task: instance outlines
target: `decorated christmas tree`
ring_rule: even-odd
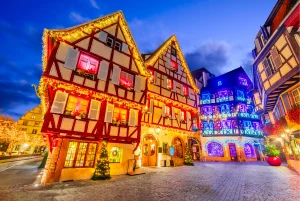
[[[110,170],[108,157],[107,144],[107,140],[105,139],[104,138],[101,145],[101,149],[100,156],[97,162],[97,166],[95,170],[94,177],[93,175],[92,180],[104,180],[109,179],[111,178],[110,174]]]
[[[194,166],[193,160],[190,152],[190,149],[187,142],[186,147],[186,151],[185,155],[184,162],[185,165]]]

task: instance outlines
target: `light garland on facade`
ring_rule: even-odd
[[[141,125],[146,127],[153,128],[157,128],[158,126],[163,130],[165,130],[175,132],[182,134],[185,134],[190,137],[194,137],[197,133],[197,132],[188,131],[181,129],[171,128],[160,125],[148,123],[141,123]]]
[[[150,73],[149,73],[144,65],[144,63],[135,42],[129,29],[126,21],[121,10],[110,15],[96,19],[87,23],[85,23],[75,27],[63,30],[49,30],[45,29],[42,39],[43,43],[43,57],[42,55],[43,72],[45,71],[47,66],[47,62],[48,50],[47,51],[48,43],[48,37],[56,38],[64,40],[70,40],[72,37],[78,39],[82,37],[83,32],[90,33],[94,30],[102,29],[106,27],[115,23],[119,23],[120,27],[129,46],[133,47],[133,55],[135,58],[136,62],[141,74],[145,76],[150,77]]]
[[[39,85],[38,92],[41,98],[41,103],[43,110],[43,114],[45,114],[49,105],[48,97],[47,92],[47,84],[55,88],[53,89],[63,89],[72,93],[69,94],[78,94],[88,96],[89,98],[93,98],[93,97],[101,100],[105,100],[109,102],[117,103],[117,104],[125,106],[129,108],[133,108],[137,109],[142,110],[144,109],[144,105],[125,100],[120,98],[108,95],[104,93],[96,92],[93,90],[85,89],[85,88],[61,81],[43,76],[42,77]]]
[[[158,51],[153,55],[152,55],[150,59],[146,61],[146,65],[151,66],[153,66],[161,54],[162,54],[168,50],[169,46],[171,46],[172,42],[174,42],[177,50],[179,50],[179,56],[181,62],[182,60],[182,65],[184,68],[185,73],[186,73],[191,85],[195,92],[195,93],[199,93],[200,91],[197,87],[192,76],[184,58],[184,57],[178,43],[175,35],[172,35]]]
[[[191,111],[196,114],[198,113],[198,109],[188,105],[173,100],[156,94],[149,92],[147,92],[149,98],[155,100],[162,102],[168,105],[169,104],[173,106],[177,107],[181,109],[183,109],[187,111]]]

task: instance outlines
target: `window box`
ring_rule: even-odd
[[[85,77],[90,79],[95,80],[96,75],[92,73],[90,73],[81,69],[77,69],[76,71],[78,75]]]

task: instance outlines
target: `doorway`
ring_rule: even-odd
[[[229,149],[230,153],[231,161],[237,161],[238,157],[237,159],[237,154],[236,147],[235,143],[229,143],[228,146],[229,144]]]
[[[143,151],[142,164],[144,166],[156,166],[157,150],[157,144],[156,140],[153,135],[146,135],[143,139],[143,144],[142,153]]]

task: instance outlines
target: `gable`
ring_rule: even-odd
[[[162,64],[162,59],[164,63],[167,57],[168,58],[172,58],[181,66],[187,77],[186,83],[190,85],[196,93],[199,93],[199,89],[197,87],[195,83],[192,75],[190,71],[183,55],[176,38],[174,34],[156,50],[146,61],[146,66],[153,66],[159,65],[157,61]],[[176,49],[177,54],[177,58],[171,54],[171,49],[172,47]],[[161,60],[158,59],[161,58]]]

